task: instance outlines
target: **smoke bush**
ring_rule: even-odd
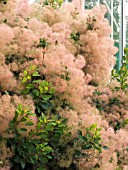
[[[57,169],[88,170],[94,169],[105,170],[124,169],[128,168],[127,161],[128,154],[127,151],[128,142],[127,138],[128,134],[127,120],[128,116],[128,101],[127,86],[125,89],[114,90],[118,85],[117,79],[111,83],[107,84],[111,78],[111,71],[115,63],[115,59],[114,55],[118,50],[114,46],[114,42],[110,37],[111,29],[108,21],[104,17],[106,10],[105,6],[101,5],[89,10],[82,11],[79,1],[74,0],[72,3],[63,3],[59,0],[53,1],[48,0],[46,1],[42,0],[38,3],[34,3],[30,6],[27,0],[20,0],[19,2],[15,0],[1,0],[0,5],[0,98],[0,169],[17,168],[29,168],[57,170]],[[11,121],[20,121],[16,117],[16,111],[19,104],[24,108],[33,112],[36,116],[25,117],[24,121],[19,123],[18,126],[14,126],[13,130],[17,130],[12,133],[9,132]],[[37,126],[44,127],[38,136],[34,130],[39,128]],[[28,119],[34,123],[29,127],[24,123]],[[44,128],[45,121],[41,120],[41,116],[47,117],[47,124]],[[43,150],[43,158],[39,158],[37,152]],[[26,148],[26,154],[23,149],[27,144],[31,146],[31,149]],[[18,133],[17,128],[24,131],[23,133]],[[67,121],[59,122],[60,118]],[[34,139],[29,136],[34,133]],[[32,156],[30,160],[26,155]],[[18,153],[18,160],[15,158]],[[19,142],[15,140],[20,138]],[[33,143],[34,140],[39,142]],[[26,113],[25,109],[22,113]],[[32,152],[35,153],[34,158]],[[9,157],[6,153],[10,153]],[[56,120],[53,119],[56,115]]]

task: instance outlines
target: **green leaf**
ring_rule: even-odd
[[[22,80],[22,82],[23,84],[27,82],[28,78],[27,80],[27,77],[24,77]]]
[[[24,169],[26,164],[25,161],[21,160],[20,159],[20,163],[23,170]]]
[[[38,98],[39,95],[39,91],[37,90],[35,90],[35,94]]]
[[[84,150],[87,150],[92,148],[92,145],[90,144],[86,144],[82,146],[83,151]]]
[[[91,131],[95,129],[97,126],[97,124],[92,124],[90,128]]]
[[[41,75],[37,72],[39,71],[35,71],[32,75],[34,77],[39,77]]]
[[[128,56],[128,48],[124,48],[124,54]]]
[[[35,162],[31,157],[30,159],[31,163],[34,164],[35,164]]]
[[[53,96],[51,95],[43,95],[43,99],[47,101],[48,100]]]
[[[42,163],[46,164],[48,161],[48,159],[46,157],[42,156],[39,157],[39,158]]]
[[[46,85],[44,88],[45,91],[48,91],[48,87]]]
[[[49,92],[50,94],[54,94],[55,93],[55,89],[54,88],[50,88]]]
[[[29,93],[29,89],[25,89],[23,90],[22,91],[23,94],[28,94]]]
[[[39,97],[39,91],[35,89],[34,89],[32,93],[33,97],[36,97],[34,98]]]
[[[101,141],[101,137],[97,137],[93,139],[95,140],[93,141],[97,142]]]
[[[39,114],[40,112],[41,114],[41,108],[37,106],[36,107],[36,108]]]
[[[30,74],[29,76],[28,74],[27,79],[30,80],[31,78]]]
[[[36,114],[34,113],[30,113],[29,116],[36,116]]]
[[[19,133],[22,133],[27,131],[27,129],[25,128],[19,128],[17,129]]]
[[[29,122],[27,122],[23,123],[27,126],[31,126],[35,124],[31,121]]]
[[[78,156],[78,158],[81,154],[82,153],[78,150],[75,151],[75,156]]]
[[[47,110],[49,109],[49,107],[48,103],[43,103],[45,104],[41,103],[40,104],[41,108]]]
[[[48,159],[52,159],[52,156],[48,155],[47,156]]]
[[[84,136],[79,136],[79,140],[80,139],[85,142],[87,142],[87,138]]]
[[[32,139],[32,143],[37,144],[41,143],[40,142],[40,139]]]
[[[36,160],[40,159],[39,158],[37,154],[35,154],[35,155]]]
[[[40,167],[38,168],[36,169],[38,170],[48,170],[46,168]]]
[[[79,130],[77,132],[78,137],[81,137],[82,136],[82,132],[83,131]]]
[[[48,88],[49,84],[47,81],[43,80],[42,82],[43,86],[47,86]]]
[[[28,71],[26,70],[24,70],[24,76],[26,77],[28,73]]]
[[[103,146],[103,149],[108,150],[110,148],[107,146]]]
[[[34,80],[33,83],[40,83],[40,80]]]
[[[19,156],[15,156],[13,160],[15,161],[13,162],[19,163],[20,161],[20,160]]]
[[[34,88],[34,84],[27,84],[26,87],[26,89],[30,89]]]
[[[15,123],[14,121],[10,121],[9,125],[13,127]]]

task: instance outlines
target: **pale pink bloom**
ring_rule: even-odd
[[[85,83],[87,84],[92,80],[92,76],[89,74],[88,73],[85,77]]]
[[[10,170],[10,167],[8,166],[4,167],[0,167],[0,170]]]
[[[75,61],[75,64],[76,68],[80,69],[84,67],[86,63],[86,62],[83,56],[82,55],[78,55]]]
[[[10,121],[13,119],[15,111],[15,107],[12,105],[11,104],[10,99],[11,101],[11,97],[9,95],[5,95],[1,97],[0,100],[0,107],[1,105],[0,114],[0,135],[2,135],[7,129]]]
[[[0,24],[0,48],[3,48],[6,44],[11,42],[11,41],[14,37],[13,29],[7,25],[5,24]]]
[[[128,165],[124,165],[123,170],[128,170]]]
[[[7,67],[8,66],[1,66],[0,64],[0,83],[2,83],[5,79],[9,79],[13,77],[13,76],[12,72],[9,71]]]
[[[44,25],[35,18],[32,18],[30,19],[28,24],[29,28],[30,29],[34,32],[41,31],[42,27],[43,29],[42,25]]]
[[[67,83],[66,80],[63,79],[59,77],[56,77],[55,82],[53,81],[57,92],[61,93],[66,91],[67,87]]]
[[[112,92],[113,89],[120,84],[116,82],[109,84],[111,70],[115,63],[115,59],[113,56],[117,52],[117,48],[114,46],[114,42],[110,37],[111,29],[108,21],[104,17],[106,10],[106,6],[97,6],[90,10],[82,11],[80,1],[76,0],[71,3],[64,4],[60,9],[55,10],[49,6],[42,7],[42,4],[34,4],[30,7],[27,0],[20,0],[20,3],[18,7],[17,0],[10,0],[3,8],[0,3],[0,50],[0,88],[2,92],[7,91],[18,92],[23,88],[20,84],[20,79],[23,75],[23,71],[33,65],[37,66],[39,68],[41,76],[45,78],[48,82],[52,82],[53,86],[56,90],[56,95],[60,96],[56,103],[60,115],[68,119],[68,126],[71,127],[72,139],[76,137],[78,129],[82,130],[83,134],[86,133],[85,129],[96,123],[98,127],[102,127],[101,136],[103,146],[108,146],[109,150],[104,150],[101,154],[97,155],[97,152],[88,151],[92,159],[88,160],[88,157],[80,158],[76,164],[79,170],[88,170],[98,163],[101,165],[100,170],[113,170],[117,168],[118,159],[116,153],[117,149],[119,151],[121,156],[125,154],[125,160],[121,157],[122,164],[121,166],[125,168],[125,163],[127,155],[124,149],[128,144],[127,133],[127,126],[121,129],[115,133],[113,128],[115,121],[122,121],[128,117],[127,107],[128,109],[128,102],[127,92],[126,94],[121,91],[116,92]],[[35,112],[34,102],[31,96],[17,96],[1,95],[0,100],[0,135],[7,135],[2,133],[8,128],[9,121],[13,119],[16,107],[20,103],[24,106],[31,106],[32,112]],[[100,101],[104,101],[103,106],[106,110],[102,111],[98,111],[95,106],[93,99],[99,99]],[[49,45],[45,48],[37,48],[40,42],[40,38],[45,38]],[[71,38],[70,34],[80,32],[80,39],[77,43]],[[115,98],[121,102],[121,104],[108,106],[109,100]],[[37,121],[37,117],[31,117],[34,124],[28,131],[35,128]],[[63,110],[60,106],[63,99],[68,105]],[[94,96],[93,92],[97,90],[104,93],[100,96]],[[15,72],[19,72],[19,78],[15,77]],[[3,21],[7,18],[7,23],[3,25]],[[10,63],[7,63],[7,58],[10,58]],[[28,60],[32,57],[34,60],[30,61]],[[19,127],[24,127],[22,123]],[[99,86],[93,86],[93,83]],[[71,160],[68,165],[70,166]],[[109,161],[112,159],[112,163]]]
[[[19,7],[17,11],[17,14],[23,17],[26,17],[30,12],[30,7],[28,3],[29,2],[22,2]]]

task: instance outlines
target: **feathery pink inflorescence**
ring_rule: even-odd
[[[95,123],[102,128],[101,135],[103,145],[109,147],[100,154],[93,150],[87,151],[90,156],[74,160],[74,162],[80,170],[90,169],[99,163],[100,167],[99,170],[113,170],[118,168],[118,161],[122,162],[121,168],[127,169],[127,162],[128,156],[126,150],[127,144],[128,127],[122,128],[118,130],[114,131],[115,123],[119,120],[120,122],[128,118],[128,99],[127,95],[121,91],[113,91],[115,85],[104,86],[110,79],[111,71],[115,63],[115,56],[117,49],[114,45],[114,41],[110,38],[111,30],[109,23],[104,17],[106,10],[105,6],[101,5],[89,10],[81,10],[81,6],[80,1],[75,0],[71,3],[64,3],[58,10],[54,9],[50,6],[44,6],[43,8],[41,3],[29,5],[27,0],[21,0],[19,5],[16,0],[8,0],[8,4],[4,5],[0,3],[0,94],[0,135],[4,134],[4,133],[8,127],[9,122],[13,119],[17,105],[20,103],[24,106],[30,106],[33,112],[35,111],[33,99],[28,95],[25,99],[21,94],[21,79],[24,70],[30,67],[30,65],[34,65],[39,68],[41,76],[45,76],[45,79],[53,85],[56,90],[56,94],[58,98],[56,106],[60,107],[62,101],[66,102],[65,108],[58,108],[61,116],[65,117],[68,121],[68,126],[71,127],[72,138],[75,138],[78,129],[82,130],[83,134],[85,133],[85,129]],[[70,166],[71,162],[72,152],[71,147],[67,152],[69,159],[66,165],[64,157],[59,163],[61,166]],[[110,98],[120,100],[120,105],[108,105]],[[101,105],[106,110],[98,110],[94,101],[98,101],[96,100],[103,101]],[[43,48],[39,46],[40,39],[44,39],[48,45]],[[98,96],[94,96],[95,89],[104,93]],[[37,121],[37,117],[31,118],[34,123],[32,128],[34,129]],[[78,40],[74,41],[71,35],[79,35]],[[14,95],[5,94],[6,91],[12,91]],[[118,150],[120,152],[120,156],[116,155]],[[7,170],[8,167],[2,168]]]

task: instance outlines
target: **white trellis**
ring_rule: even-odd
[[[36,0],[29,0],[29,3],[31,4]]]

